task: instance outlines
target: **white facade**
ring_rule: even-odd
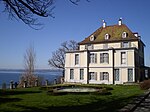
[[[90,36],[84,41],[80,43],[79,44],[79,50],[72,51],[68,51],[66,54],[65,71],[65,81],[66,83],[70,83],[97,84],[122,84],[128,82],[136,82],[140,80],[140,66],[144,65],[144,52],[143,47],[144,45],[141,40],[139,40],[138,36],[133,39],[129,39],[125,40],[121,38],[127,38],[125,37],[120,37],[121,39],[120,40],[110,41],[108,42],[104,40],[104,41],[101,40],[97,41],[100,36],[95,37],[95,40],[88,39]],[[110,39],[114,38],[110,34]],[[103,30],[103,27],[99,28]],[[103,33],[102,31],[99,33]],[[105,34],[104,37],[105,39]]]

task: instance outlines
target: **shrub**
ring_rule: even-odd
[[[144,90],[146,90],[150,88],[150,79],[148,80],[144,80],[144,81],[140,83],[140,88]]]

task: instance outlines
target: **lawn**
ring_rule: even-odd
[[[140,86],[130,86],[112,85],[106,86],[108,87],[112,87],[114,89],[110,91],[113,94],[109,95],[95,95],[97,94],[75,95],[71,94],[65,95],[60,95],[56,96],[47,94],[47,90],[42,90],[38,88],[28,88],[12,90],[6,90],[4,91],[0,90],[0,112],[87,112],[85,111],[92,112],[116,112],[116,111],[124,106],[134,98],[143,93],[142,89],[141,91],[139,87]]]

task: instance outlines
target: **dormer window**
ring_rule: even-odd
[[[127,36],[127,32],[123,32],[122,34],[122,38],[126,38]]]
[[[94,41],[95,40],[95,36],[93,35],[91,35],[90,40],[90,41]]]
[[[111,37],[110,36],[109,34],[105,34],[105,40],[107,40]]]

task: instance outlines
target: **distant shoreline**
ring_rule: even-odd
[[[35,71],[63,71],[60,69],[35,69]],[[22,72],[26,70],[24,69],[1,69],[0,67],[0,71],[21,71]]]

